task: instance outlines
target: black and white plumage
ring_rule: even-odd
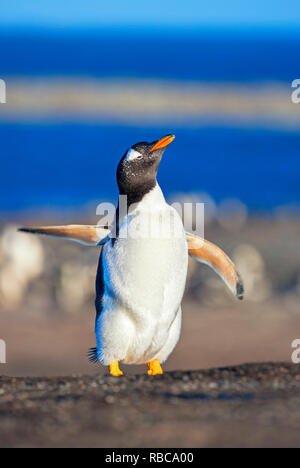
[[[229,288],[241,300],[243,296],[243,284],[236,267],[222,250],[213,244],[194,235],[185,232],[181,219],[175,209],[167,203],[157,181],[157,171],[164,152],[169,143],[175,138],[172,134],[151,143],[142,142],[134,145],[126,151],[117,168],[117,179],[120,196],[126,196],[126,209],[119,204],[115,221],[110,230],[96,226],[83,226],[77,225],[30,228],[22,228],[21,231],[61,237],[88,245],[103,245],[100,256],[96,281],[96,323],[95,330],[97,347],[90,349],[88,354],[90,361],[109,365],[112,375],[122,375],[118,365],[119,361],[129,364],[148,364],[150,374],[163,373],[160,364],[166,360],[175,347],[180,335],[181,327],[181,303],[184,291],[187,273],[188,253],[196,260],[209,265],[219,274]]]
[[[122,218],[117,230],[116,237],[105,244],[100,257],[97,279],[97,297],[96,301],[97,313],[96,325],[97,355],[99,361],[106,365],[116,361],[140,364],[156,360],[164,362],[172,351],[179,338],[181,326],[181,303],[186,281],[188,252],[186,236],[181,219],[175,209],[168,205],[158,184],[156,178],[160,160],[167,145],[174,137],[169,135],[163,139],[150,143],[138,143],[128,150],[119,163],[117,177],[120,195],[127,195],[128,211]],[[169,229],[171,220],[173,231],[166,237],[151,234]],[[152,232],[148,229],[151,224]]]

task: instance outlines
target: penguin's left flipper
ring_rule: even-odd
[[[88,225],[67,225],[65,226],[57,226],[35,227],[24,227],[19,229],[19,231],[27,233],[44,235],[56,238],[63,238],[67,240],[79,243],[83,245],[90,246],[94,246],[103,245],[108,239],[110,232],[108,228],[104,227]]]
[[[186,239],[187,237],[189,255],[196,261],[207,265],[211,267],[222,279],[231,291],[238,299],[243,300],[244,288],[242,279],[235,265],[222,249],[210,242],[202,238],[186,232]]]

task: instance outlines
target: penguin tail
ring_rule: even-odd
[[[95,346],[94,348],[90,348],[87,354],[89,362],[94,363],[96,363],[98,360],[98,356],[97,349]]]

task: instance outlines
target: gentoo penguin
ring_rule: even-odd
[[[167,203],[157,180],[157,171],[164,152],[175,137],[171,134],[151,143],[141,142],[135,144],[125,152],[119,163],[117,170],[117,180],[119,191],[119,204],[113,226],[110,230],[96,226],[80,226],[76,225],[32,228],[22,228],[21,231],[61,237],[88,245],[103,245],[99,261],[96,283],[96,321],[95,330],[97,347],[90,349],[88,355],[91,362],[99,362],[109,367],[111,375],[118,376],[123,374],[119,367],[119,362],[130,364],[147,364],[149,375],[163,374],[161,365],[168,357],[176,345],[180,336],[182,315],[181,304],[186,282],[188,259],[188,253],[197,261],[208,264],[220,275],[230,289],[241,300],[243,296],[243,284],[235,266],[223,251],[213,244],[197,236],[185,232],[182,221],[176,210]],[[121,210],[121,199],[126,201],[126,209]]]

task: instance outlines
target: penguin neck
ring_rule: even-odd
[[[134,192],[123,194],[120,191],[120,195],[127,195],[127,210],[129,211],[131,205],[139,206],[142,205],[156,205],[160,204],[165,203],[165,198],[159,185],[156,180],[155,183],[147,188],[147,190]]]
[[[119,229],[128,213],[136,209],[141,210],[145,210],[154,209],[161,206],[166,204],[166,200],[160,187],[156,181],[154,187],[145,194],[138,202],[130,203],[129,196],[127,199],[127,204],[122,203],[119,199],[115,219],[113,224],[115,231],[116,237],[112,241],[112,246],[114,246],[116,240],[119,236]]]
[[[153,207],[156,205],[161,205],[165,203],[165,198],[161,189],[158,183],[156,181],[156,184],[153,189],[152,189],[147,193],[146,193],[142,199],[138,204],[139,208],[142,205]]]

